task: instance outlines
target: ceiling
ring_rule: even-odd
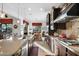
[[[24,19],[27,18],[28,20],[28,21],[32,22],[30,21],[37,22],[35,21],[40,22],[45,22],[47,13],[48,13],[50,8],[54,6],[57,7],[62,4],[58,3],[4,3],[3,6],[3,11],[10,15],[20,19]],[[2,6],[2,5],[0,2],[0,11]],[[30,9],[31,7],[31,10],[28,10],[28,7]],[[42,8],[42,11],[39,9]]]

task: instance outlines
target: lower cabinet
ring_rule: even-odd
[[[58,45],[58,56],[65,56],[66,54],[66,48],[63,46],[59,44]]]
[[[61,44],[58,42],[56,43],[58,52],[58,56],[78,56],[78,55],[72,52],[72,51],[65,47]]]

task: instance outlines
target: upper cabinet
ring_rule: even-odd
[[[66,22],[75,18],[79,18],[79,4],[75,3],[77,4],[67,4],[61,8],[60,13],[59,11],[60,15],[59,13],[58,17],[55,18],[54,23],[57,23]]]
[[[55,20],[60,14],[60,12],[61,8],[53,8],[53,20]]]
[[[48,13],[46,17],[46,25],[49,25],[50,17],[50,13]]]

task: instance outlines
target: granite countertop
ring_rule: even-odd
[[[57,43],[58,42],[65,47],[74,53],[78,55],[79,55],[79,45],[70,45],[65,42],[62,40],[56,39]]]
[[[9,56],[15,53],[17,53],[15,52],[19,50],[17,49],[20,49],[21,45],[22,47],[21,40],[10,40],[12,41],[8,40],[2,40],[4,41],[0,41],[0,56],[5,56],[9,55]]]

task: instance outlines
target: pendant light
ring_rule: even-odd
[[[4,4],[2,3],[1,11],[0,18],[6,18],[7,17],[7,13],[6,15],[3,10],[4,8]]]
[[[19,18],[19,3],[18,6],[18,11],[17,9],[18,14],[18,18],[17,23],[20,23]]]
[[[2,2],[1,13],[3,13],[3,4]]]

